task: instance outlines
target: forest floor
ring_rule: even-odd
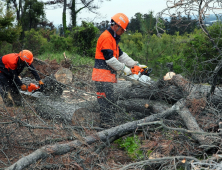
[[[46,128],[28,128],[28,125],[35,125],[36,127],[44,121],[48,126],[52,126],[52,121],[41,118],[41,119],[37,116],[33,106],[35,103],[28,98],[24,98],[30,103],[24,107],[6,107],[3,103],[2,98],[0,98],[0,103],[1,121],[3,125],[0,124],[1,140],[0,149],[1,147],[0,158],[0,169],[3,169],[11,164],[15,163],[17,161],[21,158],[30,154],[45,145],[49,145],[57,143],[63,143],[70,142],[71,139],[66,136],[70,136],[70,132],[63,128],[62,129],[62,124],[54,124],[56,130],[52,129],[47,129],[47,126],[43,126]],[[60,64],[54,60],[52,61],[43,61],[47,64],[40,64],[37,62],[33,63],[37,70],[41,73],[40,76],[42,79],[46,76],[57,73],[56,72],[59,68],[64,67],[72,70],[73,74],[73,81],[70,85],[75,87],[86,92],[95,93],[95,88],[91,79],[92,68],[86,65],[79,67],[75,67],[70,65],[66,63]],[[62,155],[53,155],[45,160],[40,160],[29,168],[33,169],[82,169],[81,163],[74,162],[72,158],[73,152]],[[116,143],[112,143],[102,151],[106,153],[105,163],[104,166],[112,167],[112,165],[122,164],[126,164],[134,160],[129,156],[125,150],[121,148]],[[64,91],[61,97],[65,101],[72,103],[73,98],[73,94],[70,94],[69,91],[64,90]],[[25,73],[21,73],[22,77],[33,77],[30,73],[25,71]],[[96,131],[87,130],[85,135],[89,135]],[[80,135],[73,131],[71,135],[78,136]],[[79,84],[79,82],[84,82],[87,86],[82,85],[84,84]],[[86,160],[90,165],[90,160]],[[27,124],[20,123],[25,121]],[[8,121],[10,123],[3,124]],[[17,121],[19,123],[14,123]]]
[[[155,125],[147,127],[146,132],[137,130],[133,133],[122,138],[130,137],[128,141],[123,141],[108,143],[100,141],[93,144],[84,146],[68,153],[61,155],[51,155],[45,159],[40,159],[26,169],[62,169],[66,170],[71,169],[77,170],[90,169],[96,170],[105,169],[116,169],[130,163],[143,160],[167,157],[179,155],[197,157],[203,159],[203,150],[196,141],[192,139],[190,134],[184,134],[177,131],[168,131]],[[100,130],[93,128],[86,128],[77,123],[72,126],[77,129],[72,129],[66,124],[54,120],[50,120],[38,115],[35,109],[35,101],[27,97],[23,96],[26,102],[25,107],[6,107],[0,98],[0,170],[11,165],[23,157],[28,155],[40,148],[44,146],[54,145],[63,143],[67,143],[74,140],[78,140],[84,143],[83,137],[95,134]],[[54,75],[61,67],[67,68],[71,70],[73,74],[73,80],[68,85],[74,89],[78,89],[82,93],[75,93],[68,89],[64,89],[63,93],[60,97],[64,102],[71,103],[77,103],[76,99],[88,100],[89,94],[95,94],[95,86],[91,79],[92,67],[86,65],[78,66],[74,66],[65,61],[60,63],[54,61],[44,61],[44,64],[39,61],[34,61],[34,65],[39,72],[42,79],[46,76]],[[177,115],[173,115],[165,122],[172,126],[176,126],[183,127],[182,119]],[[210,114],[204,117],[195,112],[192,113],[202,125],[201,121],[209,120],[212,116]],[[160,168],[160,164],[154,164],[147,169],[154,170]],[[21,77],[28,77],[33,78],[29,72],[26,71],[21,74]],[[138,136],[139,142],[131,139],[135,133]],[[123,148],[118,147],[120,143],[128,148],[128,152]],[[183,161],[178,161],[178,167],[183,166]],[[99,113],[94,113],[98,121],[99,123]],[[216,152],[212,149],[210,155]],[[96,100],[95,96],[89,98]],[[171,165],[171,162],[165,163]],[[81,95],[76,97],[76,94]],[[80,122],[82,117],[79,117]],[[206,127],[201,127],[205,130]],[[98,123],[94,125],[97,127]]]

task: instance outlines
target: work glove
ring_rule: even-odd
[[[39,81],[39,85],[44,85],[44,84],[40,79]]]
[[[22,87],[20,87],[22,91],[27,91],[27,87],[24,83],[23,85],[20,86]]]
[[[129,69],[126,65],[123,70],[124,74],[127,76],[131,74],[132,73],[130,67]]]
[[[44,84],[40,79],[39,81],[39,86],[40,86],[39,90],[41,93],[44,89]]]
[[[141,65],[138,63],[137,65],[142,69],[144,69],[148,67],[145,65]]]

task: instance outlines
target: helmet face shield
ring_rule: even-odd
[[[33,60],[33,55],[31,51],[27,50],[24,50],[20,52],[19,55],[19,56],[21,60],[27,62],[30,66],[32,64]]]

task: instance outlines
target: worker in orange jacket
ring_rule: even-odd
[[[24,84],[22,82],[18,76],[23,70],[25,66],[27,66],[37,81],[39,81],[40,86],[41,85],[45,84],[40,80],[40,78],[33,65],[32,66],[33,59],[33,55],[31,51],[27,50],[23,50],[19,53],[15,53],[7,54],[1,57],[0,58],[0,93],[6,106],[10,107],[13,106],[13,101],[16,106],[21,106],[22,104],[21,96],[19,92],[19,89],[23,90],[21,91],[26,91],[28,87]],[[11,97],[10,99],[9,95],[10,93]]]
[[[114,98],[113,83],[117,83],[117,71],[122,70],[126,76],[131,74],[131,70],[130,68],[136,65],[140,66],[141,68],[145,68],[145,65],[141,65],[136,61],[135,61],[124,52],[120,48],[118,44],[120,40],[120,36],[125,32],[129,21],[128,17],[122,13],[116,13],[111,19],[111,26],[101,34],[97,42],[96,52],[95,57],[95,63],[92,74],[92,79],[95,83],[97,92],[97,99],[100,106],[100,115],[101,127],[105,127],[108,125],[113,126],[114,119],[116,110],[112,103],[115,103]]]

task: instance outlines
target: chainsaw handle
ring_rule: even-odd
[[[37,90],[41,92],[44,90],[44,84],[39,85],[40,88]]]
[[[149,75],[152,71],[152,68],[149,68],[147,74],[148,77]]]

